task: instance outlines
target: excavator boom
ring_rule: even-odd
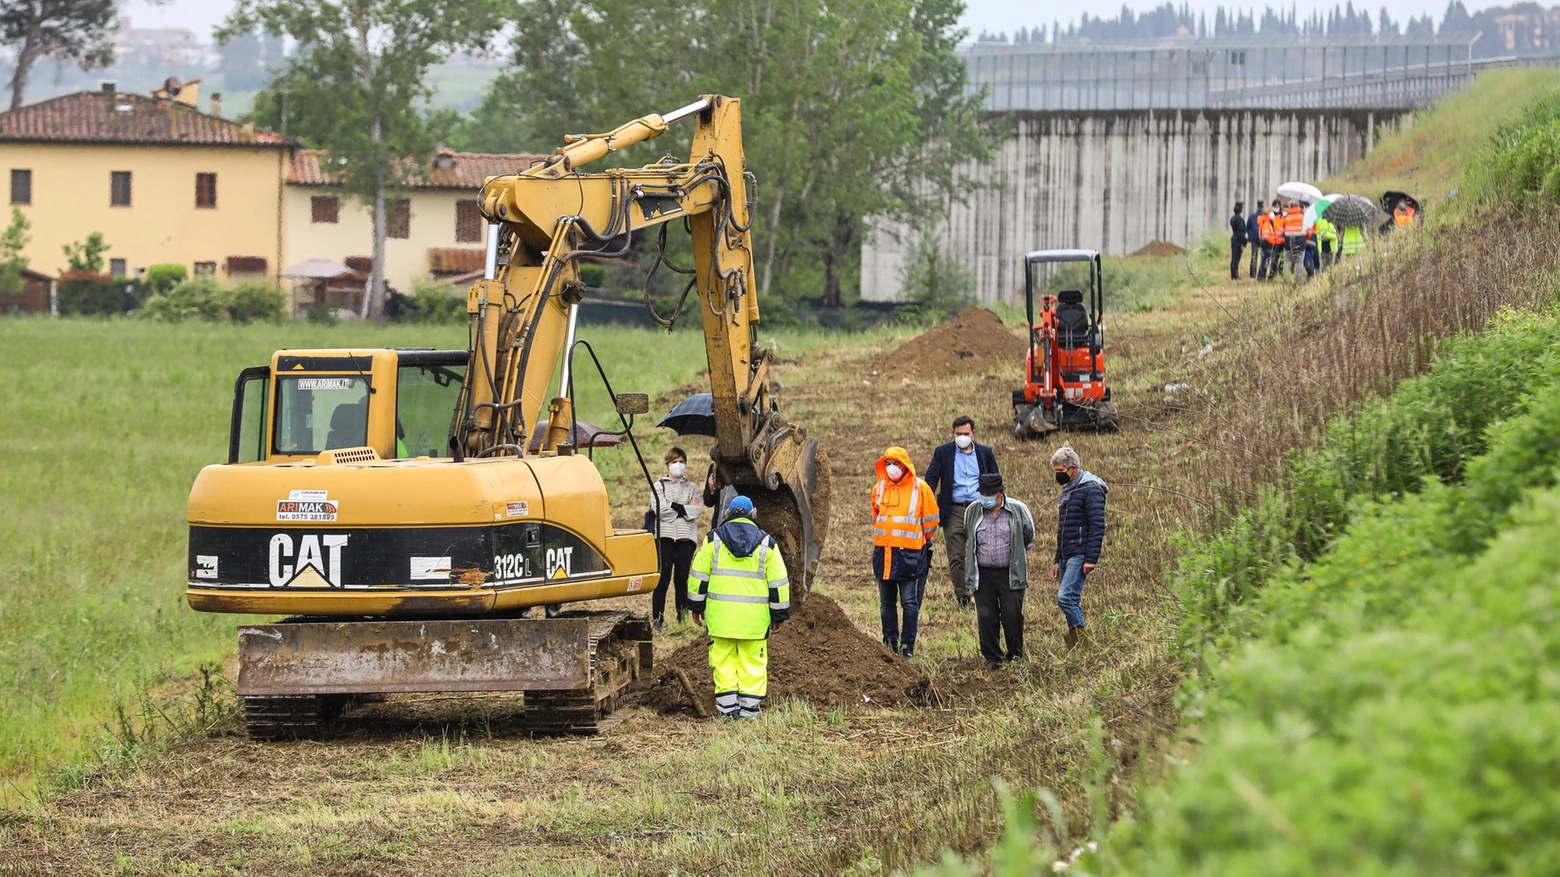
[[[473,287],[468,298],[476,342],[466,382],[466,418],[456,439],[469,456],[519,455],[547,411],[546,451],[555,451],[572,436],[572,406],[567,395],[576,312],[585,290],[578,277],[577,260],[649,228],[675,221],[689,223],[694,251],[694,278],[705,339],[716,427],[714,458],[720,481],[752,494],[764,525],[775,532],[804,599],[820,558],[827,522],[828,475],[816,443],[803,428],[780,417],[770,378],[770,352],[753,344],[760,311],[753,279],[750,190],[742,151],[740,101],[711,94],[670,114],[644,116],[605,134],[576,136],[546,162],[518,174],[488,179],[480,198],[490,224],[487,278]],[[697,126],[688,163],[667,161],[640,168],[583,173],[582,165],[665,132],[669,124],[691,116]],[[556,365],[562,367],[561,396],[547,400]]]

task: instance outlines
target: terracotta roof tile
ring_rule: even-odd
[[[479,189],[487,177],[517,173],[546,158],[544,155],[519,153],[513,154],[478,153],[457,152],[441,147],[428,166],[424,167],[412,185],[421,188]],[[329,156],[322,150],[299,150],[294,153],[288,183],[295,185],[323,186],[336,184],[331,171]]]
[[[290,137],[207,114],[182,103],[125,92],[77,92],[0,114],[0,141],[102,142],[148,144],[256,145],[290,147],[296,144]]]

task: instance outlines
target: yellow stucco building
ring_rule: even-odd
[[[0,114],[0,184],[9,182],[8,201],[29,219],[31,240],[24,253],[32,269],[56,275],[67,267],[63,248],[99,231],[108,245],[105,266],[116,274],[133,275],[153,264],[179,263],[195,274],[212,274],[225,281],[277,275],[285,260],[283,220],[286,176],[296,143],[286,137],[205,113],[180,101],[103,90],[67,95]]]
[[[386,278],[392,288],[408,293],[419,278],[457,276],[482,267],[484,223],[477,198],[486,177],[516,173],[545,158],[538,155],[455,152],[441,147],[407,190],[391,194],[387,205]],[[289,266],[315,257],[362,267],[372,251],[372,227],[370,206],[344,193],[331,173],[329,155],[317,150],[299,150],[293,154],[287,184],[284,249]]]
[[[230,282],[264,277],[299,287],[300,302],[309,296],[285,269],[310,260],[325,260],[366,274],[371,268],[372,230],[369,208],[343,191],[322,151],[303,149],[291,138],[204,112],[181,99],[102,90],[68,95],[0,114],[0,186],[9,180],[8,201],[29,219],[31,239],[24,252],[31,269],[54,276],[68,268],[64,248],[99,231],[106,242],[105,269],[116,275],[135,276],[154,264],[180,264],[191,273]],[[543,158],[539,155],[459,153],[441,147],[408,188],[390,195],[385,275],[392,288],[408,292],[421,277],[455,277],[481,267],[483,227],[477,196],[486,177],[520,171]]]

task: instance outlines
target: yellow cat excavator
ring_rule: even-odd
[[[484,278],[468,290],[469,349],[283,350],[237,377],[227,463],[203,468],[190,495],[188,603],[198,611],[290,616],[274,624],[240,624],[238,688],[252,737],[313,735],[355,697],[421,691],[523,691],[527,725],[538,731],[593,732],[651,660],[650,626],[642,613],[575,609],[531,618],[529,610],[651,591],[659,581],[656,533],[614,528],[604,481],[593,463],[574,448],[573,386],[576,363],[604,369],[575,330],[581,299],[578,258],[606,255],[645,228],[685,222],[693,238],[692,280],[704,329],[717,433],[711,454],[720,486],[732,485],[755,498],[760,522],[778,539],[800,600],[817,572],[828,519],[829,472],[815,438],[780,415],[769,377],[770,352],[753,344],[759,310],[752,270],[752,179],[744,172],[739,100],[710,94],[667,115],[649,114],[605,134],[573,136],[549,159],[515,175],[490,178],[480,194],[488,229]],[[684,117],[697,124],[690,159],[586,174],[580,168],[627,146],[658,136]],[[633,443],[632,418],[649,410],[646,394],[615,395],[623,435]]]

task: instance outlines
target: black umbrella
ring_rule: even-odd
[[[1341,195],[1331,200],[1330,204],[1321,212],[1322,217],[1339,227],[1363,225],[1375,219],[1379,212],[1375,204],[1365,197],[1357,195]]]
[[[713,398],[711,393],[697,393],[680,402],[659,422],[658,426],[671,428],[680,435],[698,435],[716,437],[716,423],[713,408]]]

